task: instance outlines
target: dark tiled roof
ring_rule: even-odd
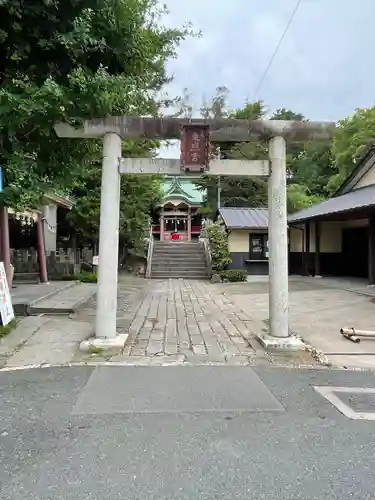
[[[350,192],[319,203],[289,216],[288,218],[288,222],[294,222],[332,215],[372,206],[375,206],[375,184],[374,184]]]
[[[265,208],[230,208],[224,207],[219,209],[219,213],[228,229],[249,229],[253,228],[260,229],[268,229],[268,210]]]

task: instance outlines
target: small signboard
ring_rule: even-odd
[[[0,262],[0,317],[2,326],[5,326],[11,322],[15,317],[11,299],[11,297],[7,280],[4,264],[3,262]]]
[[[95,256],[93,256],[93,260],[92,262],[93,266],[98,266],[99,264],[99,256],[97,255]]]
[[[181,171],[194,173],[207,171],[209,166],[209,150],[210,146],[209,139],[209,126],[204,124],[196,124],[193,123],[189,124],[182,125],[181,142]]]

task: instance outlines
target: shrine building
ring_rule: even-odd
[[[201,228],[202,217],[198,210],[203,206],[205,195],[204,190],[200,190],[196,184],[191,179],[182,177],[166,177],[163,186],[163,198],[161,203],[159,220],[155,220],[153,226],[152,230],[154,238],[161,241],[191,241],[198,240],[200,234]]]

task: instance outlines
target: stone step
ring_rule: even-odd
[[[206,262],[203,260],[198,259],[192,260],[182,259],[176,260],[178,259],[153,259],[152,261],[152,265],[161,265],[169,267],[177,266],[180,267],[188,267],[186,268],[195,267],[206,267]]]
[[[186,257],[199,255],[204,257],[205,256],[204,252],[199,251],[187,252],[178,252],[166,251],[168,250],[163,251],[157,250],[158,251],[154,251],[153,256],[157,256],[155,255],[162,256],[169,256],[182,257],[186,256]]]
[[[205,267],[197,268],[184,268],[162,267],[154,267],[151,269],[151,273],[168,273],[177,274],[200,273],[207,274],[207,270]]]
[[[156,241],[155,244],[155,246],[161,246],[165,245],[170,246],[199,246],[203,244],[201,242],[193,241]]]
[[[204,250],[204,247],[201,245],[157,245],[153,248],[157,250],[164,249],[162,250],[177,251],[191,251]]]
[[[155,250],[156,249],[161,249],[178,250],[187,250],[185,251],[200,249],[204,249],[203,245],[193,244],[165,244],[159,245],[154,245]]]
[[[152,275],[156,274],[171,275],[207,275],[207,270],[205,269],[178,269],[180,270],[172,269],[158,269],[150,271]]]
[[[97,284],[79,283],[75,283],[74,285],[70,286],[33,302],[29,306],[29,314],[32,315],[42,314],[57,315],[68,315],[75,312],[85,305],[96,293]]]
[[[151,278],[152,279],[179,279],[200,280],[207,280],[208,276],[205,274],[191,274],[187,275],[183,274],[178,274],[174,275],[162,273],[152,273]]]
[[[13,280],[14,283],[18,284],[39,283],[40,281],[39,273],[14,273]]]
[[[173,262],[187,262],[191,263],[196,262],[200,262],[204,263],[205,261],[205,256],[198,255],[180,256],[181,255],[177,256],[170,257],[170,256],[155,254],[157,255],[153,255],[152,262],[157,261],[169,262],[173,259]]]
[[[202,260],[187,261],[185,260],[153,260],[151,264],[153,266],[175,267],[185,267],[189,269],[189,268],[194,267],[206,267],[206,263]]]

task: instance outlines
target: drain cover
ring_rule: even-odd
[[[316,386],[314,388],[316,392],[317,392],[332,404],[338,410],[347,417],[351,419],[370,420],[375,422],[375,388],[342,387]]]

